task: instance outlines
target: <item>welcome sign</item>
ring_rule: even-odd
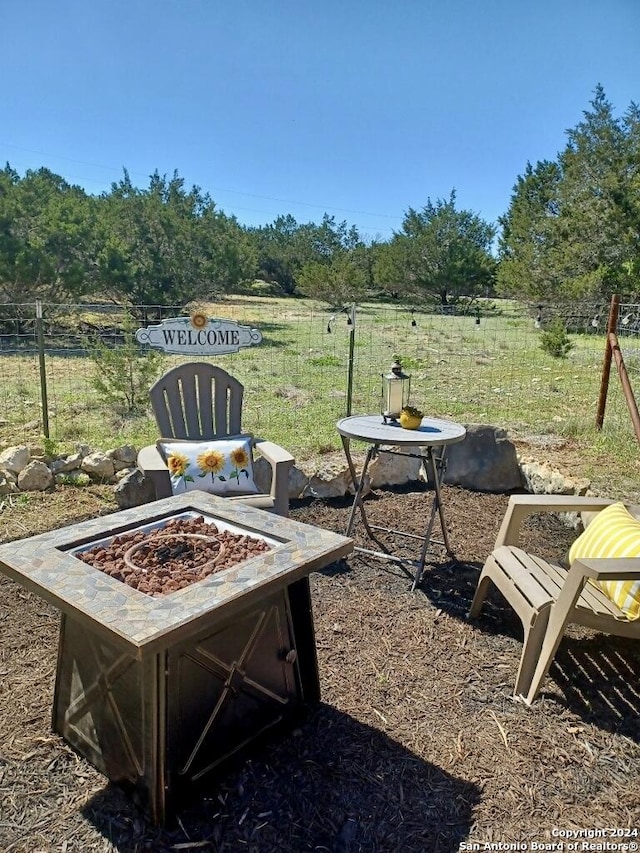
[[[190,317],[168,318],[159,324],[136,330],[136,341],[159,348],[168,353],[181,354],[217,355],[238,352],[239,349],[259,344],[262,340],[261,332],[248,326],[241,325],[232,320],[208,319],[202,314],[195,314]]]

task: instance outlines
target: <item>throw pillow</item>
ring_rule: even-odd
[[[622,503],[615,503],[599,512],[593,520],[573,544],[569,553],[569,560],[571,564],[578,558],[620,558],[640,557],[640,522],[631,515]],[[640,580],[613,580],[609,581],[593,581],[620,609],[631,621],[640,618]]]
[[[198,442],[179,440],[162,440],[157,443],[160,452],[168,467],[173,494],[178,494],[197,489],[220,495],[236,493],[257,494],[259,490],[254,481],[252,461],[252,440],[250,436],[243,436]]]

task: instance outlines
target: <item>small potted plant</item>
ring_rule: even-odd
[[[424,412],[415,407],[410,405],[407,405],[402,408],[399,419],[401,426],[405,429],[409,429],[413,430],[418,429],[421,425]]]

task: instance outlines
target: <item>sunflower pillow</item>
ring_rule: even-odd
[[[259,490],[255,483],[253,474],[251,436],[244,436],[239,438],[229,438],[197,442],[178,440],[163,440],[157,443],[159,450],[168,467],[173,495],[177,495],[192,490],[201,490],[220,495],[237,494],[257,494]]]

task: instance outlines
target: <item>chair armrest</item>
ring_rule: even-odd
[[[156,445],[149,445],[140,450],[137,457],[137,466],[153,483],[156,493],[156,499],[172,496],[172,492],[169,472],[166,464],[158,450]]]
[[[255,446],[260,453],[271,465],[283,463],[289,463],[289,468],[295,461],[291,453],[275,443],[266,440],[256,439]]]
[[[155,445],[150,445],[140,449],[137,458],[137,463],[140,468],[145,471],[168,471],[166,463]]]
[[[609,499],[571,495],[525,494],[511,496],[496,541],[494,548],[504,545],[518,545],[521,526],[527,516],[544,512],[568,512],[599,511],[615,502]]]
[[[287,450],[272,442],[259,439],[255,439],[255,448],[271,467],[272,471],[270,494],[274,501],[274,512],[283,516],[288,516],[289,504],[289,474],[294,462],[294,458]]]
[[[629,580],[640,579],[640,558],[579,558],[574,561],[572,568],[578,566],[583,575],[594,580]]]

